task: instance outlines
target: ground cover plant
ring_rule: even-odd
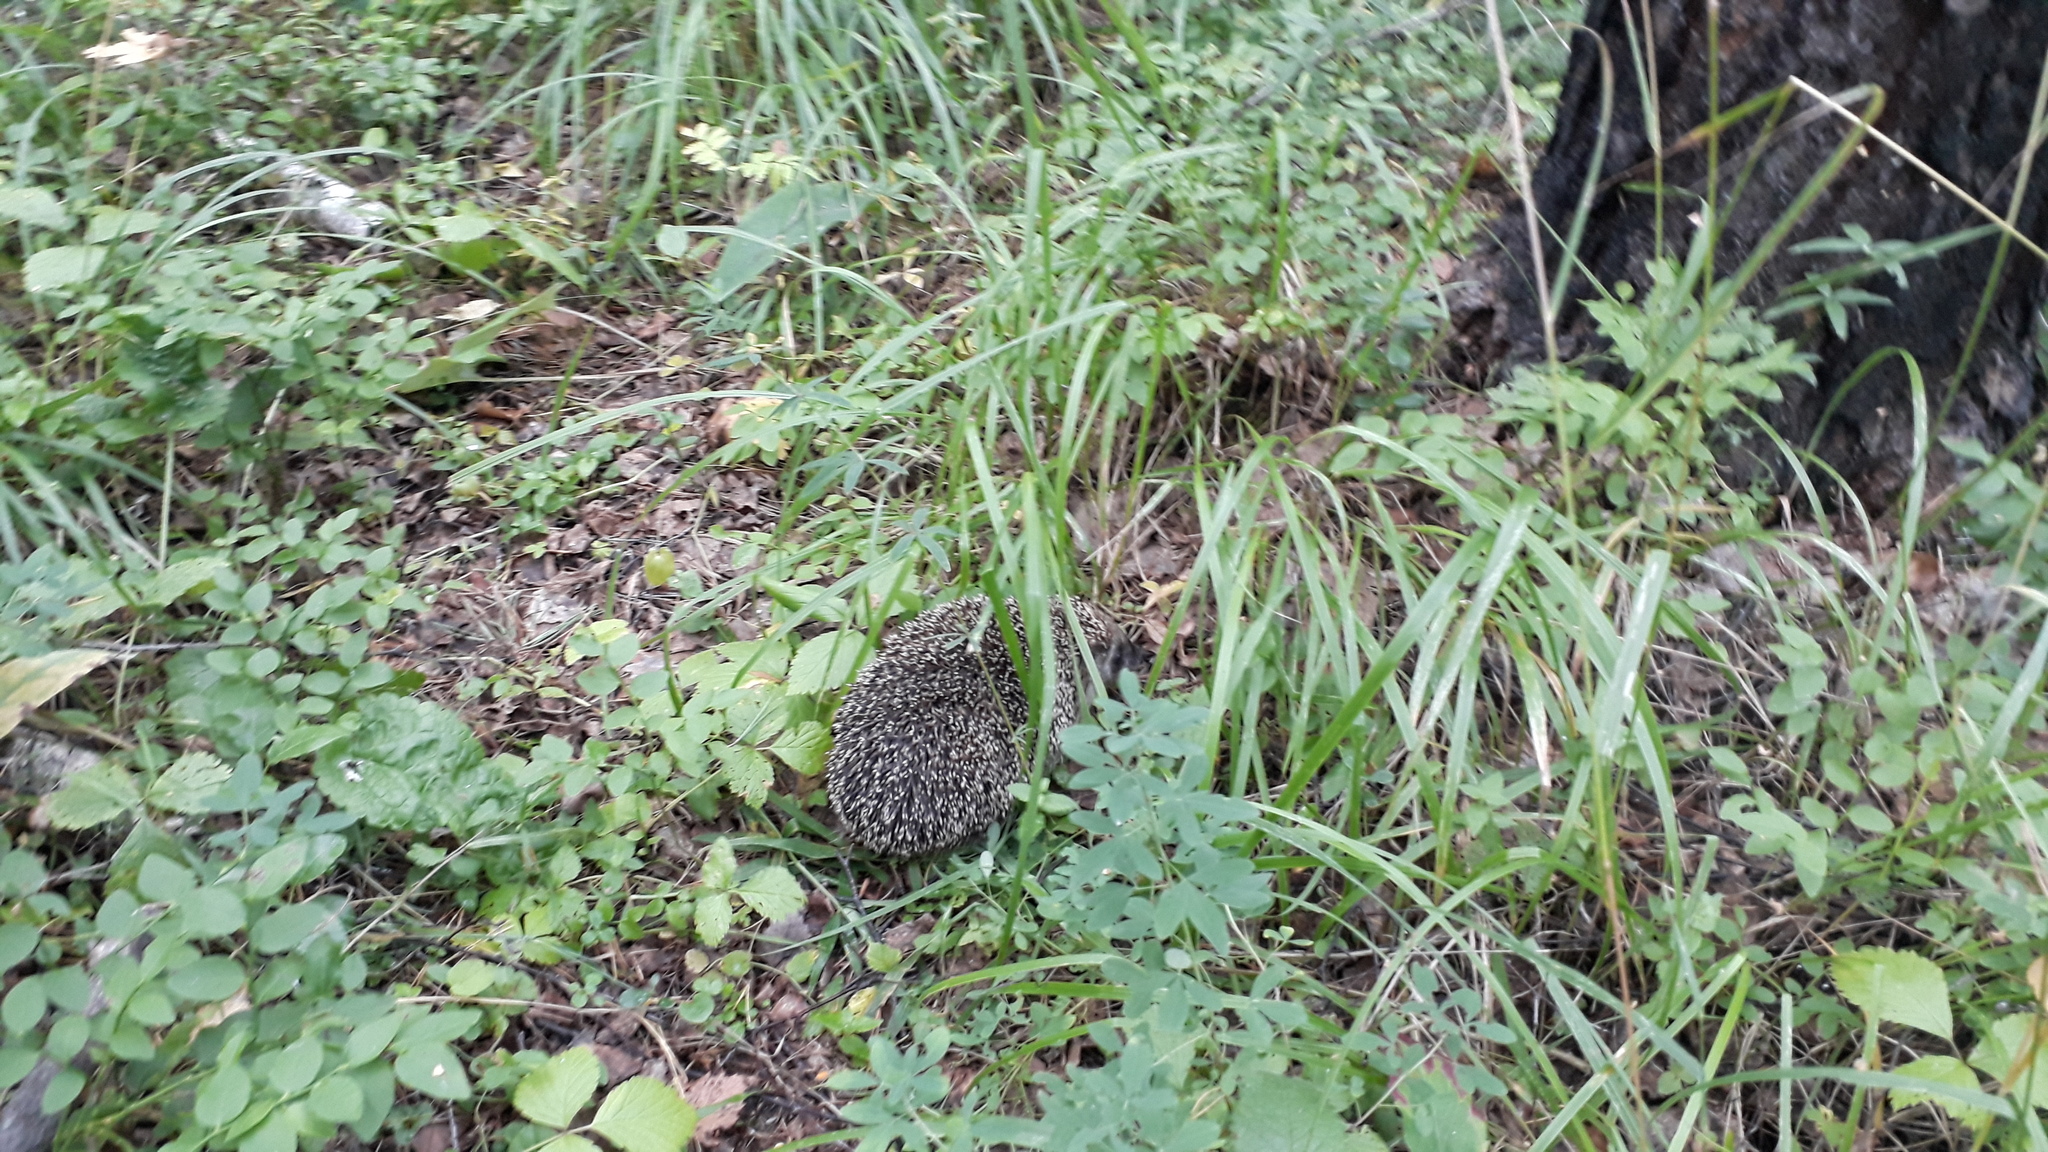
[[[1915,256],[1853,233],[1810,250],[1842,261],[1784,300],[1747,299],[1748,268],[1711,261],[1712,202],[1697,241],[1591,306],[1612,356],[1457,382],[1438,369],[1457,258],[1543,138],[1572,6],[951,2],[102,3],[46,0],[0,13],[0,730],[6,852],[0,855],[0,1130],[32,1147],[547,1149],[1291,1149],[2040,1147],[2048,908],[2042,452],[1951,436],[1932,384],[1914,392],[1912,482],[1893,508],[1845,502],[1803,446],[1774,440],[1754,409],[1810,372],[1770,320],[1806,308],[1848,325]],[[1054,592],[1117,605],[1158,654],[1076,727],[1039,739],[1015,823],[956,853],[900,863],[848,851],[830,824],[821,775],[833,705],[893,621],[966,592],[1017,597],[1040,638]],[[1715,465],[1730,428],[1785,460],[1789,488],[1740,485]],[[1928,490],[1936,448],[1962,462],[1957,485]]]

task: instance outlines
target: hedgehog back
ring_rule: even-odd
[[[1007,785],[1022,779],[1029,701],[995,620],[987,621],[976,646],[971,634],[985,615],[986,598],[971,597],[935,607],[901,626],[856,679],[834,719],[827,771],[831,803],[849,837],[870,849],[890,855],[914,855],[953,846],[1007,817],[1012,805]],[[1077,713],[1076,659],[1062,613],[1053,620],[1063,664],[1052,702],[1054,732],[1073,723]],[[1008,605],[1012,627],[1031,666],[1021,614],[1013,601]]]

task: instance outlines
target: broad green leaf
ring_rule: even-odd
[[[239,896],[228,888],[217,885],[190,891],[176,901],[175,909],[179,917],[178,926],[182,935],[189,939],[198,940],[214,939],[237,932],[245,927],[247,910]]]
[[[496,229],[496,222],[466,203],[456,213],[434,219],[433,224],[437,237],[444,242],[461,243],[477,240],[489,235]]]
[[[86,1077],[83,1071],[68,1066],[63,1068],[50,1080],[41,1097],[40,1106],[43,1115],[55,1115],[61,1112],[79,1096],[86,1084]]]
[[[31,1047],[12,1046],[0,1049],[0,1091],[11,1089],[31,1072],[40,1059],[40,1051]]]
[[[695,1109],[666,1084],[649,1077],[636,1077],[609,1092],[590,1126],[624,1152],[678,1152],[693,1134],[697,1119]]]
[[[306,1101],[308,1109],[316,1116],[334,1123],[351,1123],[362,1117],[365,1103],[362,1091],[354,1077],[346,1074],[336,1074],[328,1076],[313,1088]]]
[[[127,770],[104,760],[71,776],[61,788],[45,799],[45,810],[54,828],[76,830],[94,827],[134,811],[140,805],[140,795],[133,778]]]
[[[850,187],[842,183],[795,181],[771,195],[738,220],[735,230],[745,235],[728,237],[725,249],[706,283],[713,301],[720,301],[747,285],[783,257],[782,248],[801,248],[837,225],[850,221],[859,213],[862,202]]]
[[[247,977],[239,963],[230,956],[206,956],[170,973],[165,981],[172,992],[190,1001],[209,1003],[225,1000],[241,988]]]
[[[771,922],[783,919],[793,914],[803,907],[805,898],[801,888],[788,870],[780,866],[768,866],[750,877],[737,891],[737,895],[763,919]]]
[[[83,1015],[65,1014],[55,1018],[46,1035],[44,1051],[46,1056],[56,1062],[67,1063],[82,1050],[90,1034],[90,1023]]]
[[[286,1047],[267,1063],[266,1075],[272,1087],[285,1096],[292,1096],[310,1086],[318,1076],[325,1056],[324,1046],[317,1036],[304,1036]]]
[[[42,188],[26,186],[0,188],[0,218],[52,230],[62,230],[70,226],[70,218],[54,195]]]
[[[2038,1107],[2048,1105],[2048,1019],[2031,1012],[2019,1012],[2000,1016],[1969,1054],[1969,1064],[1996,1080],[2020,1107]]]
[[[449,1044],[465,1037],[481,1022],[482,1012],[472,1008],[451,1008],[429,1013],[419,1013],[410,1017],[393,1043],[395,1049],[402,1052],[421,1046]]]
[[[837,689],[852,680],[867,638],[859,631],[841,630],[822,635],[807,641],[793,657],[786,683],[787,689],[791,694],[814,695]]]
[[[1432,1070],[1407,1077],[1401,1083],[1408,1102],[1402,1116],[1404,1136],[1410,1152],[1482,1152],[1488,1144],[1485,1128],[1461,1093],[1442,1073]]]
[[[576,1116],[593,1098],[601,1080],[602,1066],[591,1048],[580,1046],[559,1052],[520,1081],[513,1095],[513,1106],[529,1120],[559,1129],[571,1127]]]
[[[310,901],[280,907],[260,918],[250,931],[250,943],[260,952],[272,954],[290,951],[310,942],[318,933],[338,931],[340,904],[332,898],[318,898]]]
[[[573,1133],[563,1133],[541,1145],[535,1152],[603,1152],[598,1145],[584,1137]]]
[[[447,986],[452,995],[467,997],[483,995],[497,983],[506,970],[498,965],[473,957],[462,960],[451,968]]]
[[[106,254],[104,247],[94,245],[49,247],[30,255],[23,265],[23,285],[29,292],[44,292],[89,280],[98,272]]]
[[[16,983],[0,1001],[0,1023],[4,1023],[8,1032],[17,1036],[34,1028],[40,1023],[48,1008],[48,997],[38,976],[29,976]]]
[[[19,658],[0,663],[0,737],[12,731],[26,715],[68,688],[81,677],[110,659],[109,652],[87,649],[61,649],[37,656]]]
[[[392,1042],[405,1022],[404,1015],[394,1011],[360,1025],[350,1032],[344,1046],[344,1059],[348,1065],[361,1064],[379,1057]]]
[[[1953,1029],[1946,982],[1939,967],[1921,955],[1880,948],[1866,948],[1836,955],[1830,961],[1830,974],[1842,996],[1879,1020],[1906,1025],[1947,1038]]]
[[[1931,1054],[1891,1070],[1896,1074],[1931,1081],[1951,1087],[1975,1091],[1982,1090],[1977,1076],[1963,1061],[1951,1056]],[[1894,1111],[1922,1103],[1932,1103],[1960,1122],[1980,1132],[1990,1124],[1992,1117],[1987,1111],[1960,1104],[1941,1095],[1895,1087],[1889,1094],[1891,1106]]]
[[[415,1048],[398,1056],[392,1068],[400,1082],[430,1096],[446,1100],[464,1100],[470,1097],[471,1089],[464,1069],[457,1054],[445,1044],[431,1044]]]
[[[271,1111],[258,1129],[235,1146],[238,1152],[294,1152],[298,1149],[299,1119],[295,1109],[287,1107]]]
[[[161,854],[153,854],[145,858],[139,870],[137,888],[146,897],[155,901],[174,902],[196,888],[198,884],[197,876],[188,868]]]
[[[145,795],[146,804],[157,809],[187,814],[203,814],[210,810],[209,800],[231,779],[232,768],[212,753],[193,751],[181,756],[164,770],[151,784]]]
[[[19,897],[27,896],[41,890],[47,880],[47,872],[40,857],[32,852],[16,849],[0,855],[0,893],[10,896]]]
[[[268,850],[251,865],[243,879],[244,890],[251,898],[261,900],[273,896],[290,884],[305,865],[308,852],[308,840],[296,836],[287,839]]]
[[[1386,1152],[1386,1144],[1370,1131],[1352,1132],[1322,1091],[1307,1080],[1264,1072],[1245,1080],[1232,1118],[1233,1152]]]
[[[0,924],[0,974],[11,969],[29,956],[40,942],[41,932],[36,925],[25,923]]]
[[[194,1102],[194,1116],[203,1124],[213,1127],[223,1126],[239,1116],[249,1101],[252,1084],[247,1071],[236,1061],[221,1066],[201,1084]]]

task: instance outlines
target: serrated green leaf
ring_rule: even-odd
[[[787,689],[791,694],[814,695],[834,690],[849,682],[857,671],[866,639],[865,634],[852,630],[839,630],[808,640],[793,657],[786,683]]]
[[[720,741],[712,750],[721,766],[723,781],[728,791],[751,803],[758,803],[768,795],[773,778],[773,765],[761,752],[751,746]]]
[[[1977,1075],[1961,1060],[1951,1056],[1933,1055],[1920,1058],[1892,1070],[1895,1074],[1930,1081],[1951,1087],[1973,1091],[1981,1091]],[[1981,1131],[1990,1124],[1992,1117],[1989,1112],[1962,1104],[1935,1093],[1899,1088],[1893,1088],[1889,1095],[1891,1107],[1895,1111],[1923,1103],[1931,1103],[1973,1130]]]
[[[571,1127],[578,1112],[591,1101],[600,1082],[602,1067],[593,1050],[579,1045],[558,1053],[522,1079],[513,1094],[513,1106],[529,1120],[559,1129]]]
[[[45,810],[53,827],[65,830],[80,830],[95,827],[132,812],[140,805],[141,797],[131,774],[123,768],[103,760],[71,776],[62,787],[45,799]]]
[[[350,735],[319,750],[315,774],[322,791],[339,806],[378,827],[425,832],[441,825],[463,832],[513,820],[523,814],[519,790],[497,759],[486,760],[481,743],[461,718],[442,706],[410,698],[379,695],[363,699],[356,708],[360,723]]]
[[[695,1109],[666,1084],[649,1077],[635,1077],[609,1092],[590,1126],[624,1152],[679,1152],[694,1132],[697,1119]]]
[[[1830,975],[1845,998],[1881,1021],[1902,1024],[1948,1038],[1953,1029],[1946,982],[1939,967],[1923,956],[1884,948],[1865,948],[1836,955],[1830,960]]]
[[[430,1096],[446,1100],[464,1100],[470,1098],[471,1090],[466,1073],[456,1053],[445,1044],[428,1044],[403,1052],[394,1062],[393,1069],[400,1082]]]
[[[802,775],[813,776],[822,771],[830,743],[829,731],[825,725],[814,721],[806,721],[792,727],[779,736],[769,750],[792,770]]]
[[[754,874],[737,891],[737,895],[754,911],[765,920],[772,922],[791,916],[804,906],[805,898],[801,888],[788,870],[780,866],[769,866]]]
[[[1326,1094],[1308,1080],[1271,1073],[1259,1073],[1247,1078],[1240,1089],[1239,1102],[1232,1116],[1233,1152],[1386,1152],[1386,1144],[1370,1131],[1351,1132]]]
[[[697,934],[701,942],[714,948],[722,945],[731,930],[732,912],[728,896],[721,892],[705,893],[698,899],[694,911],[694,919]]]
[[[1484,1124],[1474,1114],[1468,1101],[1441,1072],[1432,1071],[1408,1076],[1402,1083],[1409,1103],[1403,1110],[1404,1136],[1410,1152],[1482,1152],[1488,1143]]]
[[[212,753],[195,751],[184,754],[166,768],[151,784],[144,797],[147,805],[162,810],[187,814],[202,814],[210,811],[209,801],[231,778],[232,768]]]
[[[736,856],[728,840],[721,836],[711,844],[700,867],[700,882],[707,888],[720,891],[730,889],[737,869]]]

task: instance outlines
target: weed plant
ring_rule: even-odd
[[[23,748],[58,734],[97,755],[53,788],[13,769],[0,873],[0,1074],[15,1108],[60,1118],[59,1147],[278,1150],[420,1143],[438,1125],[499,1150],[677,1152],[700,1122],[677,1041],[757,1058],[769,1032],[810,1054],[821,1088],[763,1074],[734,1147],[1153,1149],[2039,1147],[2048,879],[2042,872],[2044,490],[2038,452],[1944,441],[1973,470],[1948,494],[1925,491],[1940,399],[1914,391],[1918,451],[1902,513],[1824,504],[1825,470],[1754,415],[1807,368],[1768,310],[1818,307],[1839,327],[1928,247],[1842,237],[1842,266],[1761,307],[1742,292],[1782,232],[1735,270],[1709,271],[1714,204],[1693,246],[1592,303],[1620,373],[1549,362],[1467,395],[1431,379],[1449,263],[1483,216],[1465,196],[1518,115],[1539,139],[1571,11],[1487,6],[877,0],[129,5],[43,0],[0,24],[0,548],[0,718]],[[968,590],[1019,598],[1035,650],[1049,651],[1055,592],[1144,604],[1161,652],[1150,674],[1107,686],[1092,722],[1038,739],[1016,822],[955,855],[903,864],[840,855],[819,781],[834,700],[894,620]],[[738,473],[773,476],[766,526],[601,541],[608,577],[584,615],[535,624],[523,662],[439,685],[402,654],[423,613],[542,554],[578,505],[631,485],[634,454],[675,456],[673,491]],[[478,387],[516,385],[508,348],[574,313],[587,336],[542,367],[544,425],[496,433],[461,410]],[[427,515],[486,516],[504,563],[468,572],[418,547]],[[478,734],[459,710],[526,699],[575,718],[559,732]],[[601,1019],[644,1024],[663,1066],[622,1072],[584,1041]],[[1782,456],[1786,492],[1734,488],[1715,462],[1733,436]],[[604,404],[583,361],[602,327],[650,389]],[[350,186],[363,237],[310,213],[308,165]],[[625,947],[682,951],[681,981],[638,979]],[[1968,549],[1967,573],[1926,581],[1931,539]],[[656,346],[618,324],[657,311],[690,342]],[[1188,546],[1167,568],[1132,557],[1169,532]],[[709,539],[732,561],[715,573],[677,559]]]

